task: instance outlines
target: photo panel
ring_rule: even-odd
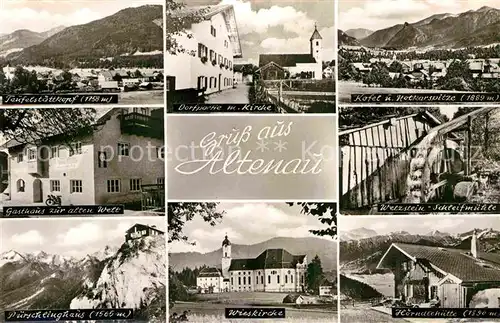
[[[498,129],[500,114],[500,108],[488,106],[387,107],[372,106],[370,107],[341,107],[339,120],[340,172],[341,197],[339,202],[341,213],[349,215],[398,214],[475,214],[482,213],[499,214],[500,195],[498,191]]]
[[[436,1],[416,0],[412,1],[400,0],[338,0],[338,16],[339,104],[480,104],[500,102],[500,46],[498,40],[498,26],[500,22],[500,4],[496,1]]]
[[[1,172],[0,191],[0,217],[66,216],[141,215],[165,215],[164,109],[148,107],[110,108],[25,108],[0,108],[0,117],[3,127],[0,133],[0,168]]]
[[[108,313],[102,318],[108,320],[114,318],[116,322],[134,321],[139,322],[166,322],[166,270],[167,253],[165,243],[165,233],[166,229],[164,218],[142,217],[138,218],[64,218],[52,219],[44,218],[26,220],[20,219],[1,219],[0,268],[0,275],[2,279],[0,286],[0,318],[5,319],[26,321],[30,314],[35,319],[41,315],[53,321],[96,320],[98,313]]]
[[[272,199],[299,200],[306,197],[312,200],[337,200],[337,155],[335,127],[336,123],[335,117],[269,115],[263,116],[233,115],[229,116],[215,115],[191,116],[169,115],[167,119],[167,144],[168,198],[172,200],[205,200],[218,199],[247,200]]]
[[[57,2],[49,1],[2,1],[0,12],[2,24],[0,28],[0,105],[43,105],[108,104],[141,105],[164,104],[164,0],[114,0],[92,1],[78,0]]]
[[[313,4],[299,0],[271,1],[245,0],[239,1],[189,0],[168,0],[166,8],[166,21],[174,21],[166,30],[166,54],[165,72],[167,83],[167,111],[175,113],[212,113],[221,112],[238,113],[336,113],[335,37],[334,0],[316,0]],[[182,2],[183,6],[175,5]]]
[[[276,322],[338,322],[337,299],[337,234],[336,203],[297,202],[293,203],[279,202],[240,202],[236,203],[212,202],[168,203],[169,295],[169,317],[171,321],[187,319],[194,322],[244,322],[249,321]]]
[[[469,322],[496,322],[499,305],[500,281],[500,254],[497,247],[500,236],[500,223],[496,216],[453,216],[423,217],[408,216],[404,217],[340,217],[339,224],[340,317],[342,322]]]

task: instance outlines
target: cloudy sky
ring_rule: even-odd
[[[162,4],[164,0],[86,0],[82,1],[68,0],[0,0],[0,34],[10,33],[16,30],[23,29],[27,29],[37,32],[42,32],[60,26],[69,26],[83,24],[109,16],[125,8],[151,4]]]
[[[476,10],[483,6],[500,7],[500,0],[339,0],[339,29],[346,30],[356,28],[364,28],[375,31],[389,27],[399,23],[410,22],[408,23],[416,22],[435,14],[444,13],[459,13],[471,10]]]
[[[359,228],[364,228],[373,230],[380,234],[386,234],[399,231],[405,231],[414,234],[425,234],[430,232],[436,230],[453,234],[462,233],[470,230],[474,228],[481,229],[492,228],[500,231],[500,224],[498,217],[484,216],[463,217],[455,216],[438,216],[434,215],[430,216],[421,216],[405,217],[405,218],[389,216],[381,217],[359,217],[355,216],[347,217],[343,217],[339,219],[339,231],[344,232]]]
[[[295,205],[291,207],[287,203],[277,203],[268,204],[260,203],[237,203],[233,204],[221,203],[217,209],[226,211],[220,223],[213,227],[208,224],[198,217],[187,223],[184,227],[184,233],[193,241],[197,244],[193,246],[182,242],[177,242],[169,244],[169,250],[172,252],[183,252],[194,251],[206,253],[219,249],[226,232],[231,242],[237,244],[245,244],[249,245],[261,242],[277,237],[312,237],[321,238],[310,233],[309,229],[317,229],[329,227],[320,223],[316,217],[309,215],[300,214],[301,208]],[[331,237],[324,238],[331,240]]]
[[[221,4],[230,4],[234,6],[243,53],[243,62],[258,64],[258,56],[262,53],[309,53],[309,40],[314,30],[314,24],[317,23],[318,30],[323,38],[323,60],[332,60],[334,56],[333,44],[335,31],[334,24],[334,0],[222,0]],[[183,0],[190,5],[218,4],[220,0]]]
[[[160,230],[165,231],[165,217],[154,217],[126,218],[118,217],[103,219],[95,218],[91,219],[69,218],[45,219],[41,218],[33,219],[13,219],[2,221],[0,228],[0,253],[12,250],[29,253],[43,251],[49,254],[78,257],[83,257],[88,254],[104,250],[105,246],[119,247],[124,241],[125,231],[136,223],[151,225],[156,225]]]

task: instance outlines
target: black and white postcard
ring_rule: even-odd
[[[175,23],[167,24],[166,56],[167,100],[170,112],[184,112],[173,109],[175,104],[273,104],[274,112],[291,113],[335,113],[335,89],[334,2],[330,0],[315,1],[313,6],[310,2],[297,0],[275,1],[261,1],[167,0],[166,19]]]
[[[158,0],[120,0],[82,1],[3,1],[0,11],[0,93],[4,104],[22,102],[18,95],[48,96],[52,98],[51,103],[64,101],[55,101],[57,96],[75,97],[77,95],[113,94],[118,96],[118,104],[164,104],[164,96],[163,51],[164,47],[163,26],[163,2]],[[38,104],[45,104],[42,99]]]
[[[34,207],[42,206],[51,207],[57,210],[62,207],[102,205],[123,205],[125,215],[133,215],[134,211],[149,212],[156,214],[164,214],[165,203],[164,108],[131,108],[18,108],[0,109],[0,121],[2,128],[0,135],[0,168],[1,172],[0,191],[0,211],[9,207],[29,206]],[[4,212],[0,212],[4,216],[15,216]],[[25,213],[34,216],[40,213]],[[82,211],[74,214],[83,215]]]
[[[443,217],[422,219],[422,217],[407,217],[403,219],[396,217],[342,217],[339,221],[339,233],[340,309],[342,322],[468,322],[473,321],[494,323],[495,319],[436,319],[413,318],[406,320],[391,317],[392,308],[410,308],[434,310],[445,309],[492,309],[500,307],[500,255],[498,248],[500,241],[500,224],[496,217],[486,216],[466,217]]]
[[[166,322],[166,266],[165,227],[164,218],[140,217],[142,218],[86,219],[62,218],[56,219],[2,220],[0,228],[0,275],[2,279],[0,286],[0,312],[8,311],[43,310],[114,309],[134,309],[133,322]]]
[[[275,311],[285,313],[280,318],[274,317],[273,322],[337,322],[337,242],[336,203],[213,203],[197,202],[193,203],[168,203],[169,283],[169,314],[171,322],[181,321],[186,318],[191,322],[244,322],[253,318],[239,319],[231,318],[231,309],[238,308],[242,311],[271,313]]]
[[[487,106],[389,107],[371,106],[373,107],[341,107],[339,116],[340,176],[340,209],[343,214],[362,215],[366,214],[445,213],[453,214],[460,213],[499,213],[500,188],[498,180],[500,169],[499,141],[500,121],[500,108]]]
[[[500,27],[500,6],[498,1],[450,1],[404,0],[363,0],[359,1],[339,0],[338,56],[339,64],[339,104],[386,103],[409,104],[414,103],[431,103],[456,104],[461,102],[480,103],[500,103],[500,40],[498,31]]]

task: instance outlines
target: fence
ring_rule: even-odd
[[[424,118],[420,118],[418,114],[413,114],[408,116],[391,119],[363,127],[339,132],[339,142],[341,147],[340,180],[342,197],[340,202],[343,209],[352,209],[370,207],[374,204],[388,202],[404,196],[406,192],[406,183],[411,155],[411,147],[432,127]]]

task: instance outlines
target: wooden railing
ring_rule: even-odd
[[[345,209],[355,209],[369,207],[375,204],[388,202],[401,198],[406,192],[406,179],[409,168],[411,149],[425,134],[432,127],[416,114],[403,117],[390,119],[363,127],[343,131],[339,133],[341,151],[340,174],[339,178],[341,195],[341,206]]]

